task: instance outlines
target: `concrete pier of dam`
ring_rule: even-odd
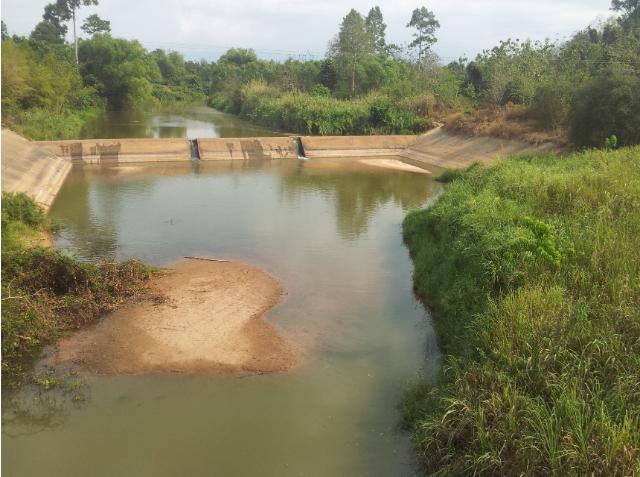
[[[307,158],[367,158],[371,159],[404,158],[424,168],[464,168],[476,162],[487,163],[509,154],[554,152],[555,148],[552,144],[533,145],[521,141],[507,140],[490,137],[468,137],[456,135],[439,128],[418,136],[308,136],[190,139],[104,139],[45,141],[29,141],[8,130],[2,130],[2,191],[26,192],[47,209],[52,203],[73,164],[113,165],[127,163],[200,161],[292,159],[303,155]]]

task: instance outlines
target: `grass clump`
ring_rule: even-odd
[[[36,203],[23,194],[2,194],[2,374],[5,384],[17,385],[29,369],[32,359],[44,345],[52,342],[63,333],[80,327],[112,309],[124,299],[141,293],[152,269],[135,260],[118,263],[103,261],[96,264],[83,263],[53,250],[28,245],[28,238],[43,231],[47,226],[46,216]]]
[[[515,157],[490,166],[476,166],[451,178],[442,197],[432,208],[410,213],[404,223],[404,234],[415,263],[415,288],[432,308],[446,358],[441,380],[435,387],[417,386],[408,391],[403,405],[428,475],[640,475],[640,223],[640,147],[613,151],[590,151],[566,157]]]

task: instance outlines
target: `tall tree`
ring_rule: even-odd
[[[4,21],[1,21],[1,37],[2,41],[4,41],[9,38],[9,36],[7,26]]]
[[[381,10],[377,5],[376,7],[371,8],[365,20],[366,27],[372,37],[373,44],[375,51],[378,55],[386,55],[387,49],[385,34],[386,27]]]
[[[78,40],[76,26],[76,11],[82,6],[98,5],[98,0],[57,0],[55,5],[59,18],[64,21],[73,20],[73,26],[74,44],[76,63],[78,63]]]
[[[47,20],[43,20],[36,25],[30,35],[30,40],[37,43],[39,48],[47,49],[52,45],[60,45],[65,43],[64,37],[66,30],[55,23]]]
[[[350,84],[351,95],[354,96],[356,89],[356,73],[359,65],[372,56],[374,51],[373,39],[371,34],[366,27],[365,20],[360,13],[353,9],[343,18],[338,36],[330,45],[330,50],[329,55],[334,57],[341,66],[349,72],[351,86]]]
[[[426,56],[433,44],[437,42],[435,35],[435,31],[440,28],[440,24],[435,17],[434,13],[423,6],[414,10],[410,21],[406,27],[411,27],[417,30],[413,35],[415,39],[410,43],[409,47],[418,49],[418,59],[420,63]]]
[[[86,19],[80,29],[89,35],[93,36],[94,34],[101,33],[111,33],[110,21],[101,19],[97,14],[93,14],[86,18]]]
[[[611,9],[615,11],[621,11],[628,14],[640,11],[640,0],[612,0]]]

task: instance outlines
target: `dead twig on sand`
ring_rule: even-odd
[[[188,256],[183,257],[186,259],[199,260],[206,261],[219,262],[223,262],[227,263],[231,262],[229,260],[217,259],[212,259],[200,257]]]

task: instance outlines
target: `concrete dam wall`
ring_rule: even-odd
[[[74,163],[95,164],[117,162],[121,163],[138,162],[159,162],[188,160],[192,157],[189,142],[184,139],[92,139],[88,140],[41,141],[33,143],[60,157],[70,158]]]
[[[307,158],[393,157],[418,141],[419,136],[328,136],[314,137],[310,136],[194,139],[193,143],[186,139],[117,139],[46,141],[36,142],[37,145],[60,157],[70,158],[73,162],[86,164],[148,162],[179,161],[191,159],[195,152],[197,158],[204,161],[217,160],[284,159],[298,157],[301,149]]]
[[[2,163],[1,170],[2,180],[1,187],[3,192],[23,192],[47,210],[51,205],[72,167],[72,163],[69,158],[61,158],[38,146],[15,133],[6,129],[2,129],[1,143],[2,147]]]
[[[198,139],[197,142],[200,159],[204,161],[213,160],[239,160],[262,159],[284,159],[297,158],[297,151],[294,137],[266,137],[262,138],[256,137],[254,138],[232,138]]]
[[[385,157],[398,156],[401,151],[417,142],[420,136],[406,135],[390,135],[386,136],[304,136],[300,138],[306,157],[310,158],[353,157]]]

